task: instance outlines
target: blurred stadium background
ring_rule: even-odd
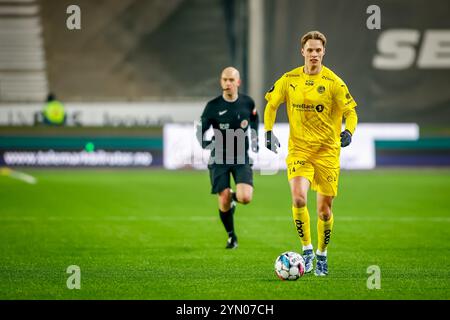
[[[264,94],[283,73],[302,64],[299,52],[299,37],[313,28],[321,31],[329,38],[324,63],[344,79],[358,104],[359,126],[353,144],[343,154],[343,169],[365,169],[361,171],[343,171],[343,184],[349,189],[353,182],[362,188],[379,174],[382,178],[369,196],[357,192],[361,207],[367,197],[376,196],[382,201],[372,203],[372,214],[377,217],[378,209],[385,209],[380,216],[402,215],[400,224],[411,218],[438,230],[437,243],[424,243],[437,248],[443,257],[431,275],[442,282],[420,283],[420,291],[389,291],[389,295],[349,292],[352,283],[342,281],[345,294],[330,294],[335,298],[449,298],[448,271],[449,210],[445,200],[449,193],[450,141],[450,6],[448,0],[411,0],[377,1],[381,11],[381,29],[370,30],[365,23],[371,14],[366,11],[373,1],[283,0],[0,0],[0,183],[1,285],[2,298],[74,298],[59,286],[65,282],[49,272],[77,262],[76,256],[89,266],[99,247],[109,249],[102,239],[93,240],[93,249],[79,237],[70,237],[70,231],[52,224],[75,221],[74,227],[85,232],[84,221],[101,224],[105,229],[92,229],[93,233],[111,232],[121,238],[148,232],[142,229],[118,229],[117,223],[133,224],[134,219],[160,223],[168,214],[168,223],[174,223],[175,216],[191,227],[197,215],[202,222],[218,222],[212,241],[206,233],[198,237],[204,242],[192,240],[192,244],[214,248],[222,241],[214,200],[210,195],[207,172],[185,170],[204,167],[204,162],[192,163],[205,157],[193,138],[193,122],[198,119],[207,101],[220,94],[219,75],[224,67],[232,65],[240,69],[243,80],[241,90],[255,98],[262,121],[264,109]],[[266,216],[265,225],[270,228],[270,208],[286,220],[275,240],[276,246],[255,242],[255,251],[270,247],[268,271],[277,253],[297,241],[294,232],[287,239],[279,237],[291,228],[287,184],[283,172],[265,192],[281,189],[276,202],[286,204],[279,210],[256,190],[254,203],[244,208],[242,214]],[[319,294],[311,296],[281,294],[256,294],[268,289],[263,285],[238,295],[229,284],[230,296],[193,290],[191,295],[176,292],[174,284],[167,289],[146,294],[125,290],[123,295],[111,289],[77,297],[156,298],[321,298]],[[67,122],[63,127],[43,125],[41,113],[50,91],[66,106]],[[66,22],[73,15],[66,10],[72,4],[81,9],[81,29],[69,30]],[[36,288],[25,272],[40,269],[50,285]],[[422,180],[436,211],[428,213],[429,202],[413,199]],[[186,222],[175,204],[177,197],[187,202],[194,218]],[[138,271],[150,266],[118,259],[123,268]],[[141,236],[136,243],[143,247],[163,240],[162,233],[159,238]],[[281,107],[278,115],[279,129],[287,138],[285,111]],[[57,243],[59,239],[71,248],[65,257],[52,264],[50,259],[67,248]],[[68,196],[61,187],[73,192],[72,210],[59,198]],[[405,191],[390,203],[384,202],[386,189],[392,192]],[[261,150],[260,167],[271,160],[268,150]],[[263,177],[255,171],[257,183],[268,186],[271,176]],[[135,193],[127,199],[120,191],[131,184]],[[420,230],[410,226],[411,238],[418,242]],[[98,198],[81,190],[96,185]],[[26,260],[29,255],[27,237],[33,240],[32,261]],[[186,242],[174,240],[175,245],[195,252]],[[354,201],[353,196],[342,189],[344,201]],[[193,255],[197,260],[209,254],[207,250]],[[430,214],[430,220],[424,223],[422,214]],[[10,177],[36,184],[32,187]],[[243,229],[252,221],[239,221]],[[106,168],[121,168],[120,172],[103,170]],[[393,183],[397,188],[384,185],[383,180]],[[416,253],[411,244],[403,249]],[[45,242],[48,229],[53,239]],[[118,240],[110,234],[111,246]],[[365,269],[356,277],[366,278]],[[204,203],[208,210],[196,211]],[[246,281],[235,272],[234,279]],[[157,277],[146,282],[150,288]],[[166,276],[163,271],[155,271],[157,276]],[[373,238],[373,250],[380,249]],[[160,191],[173,192],[172,198]],[[375,227],[366,221],[368,231]]]
[[[358,114],[362,123],[415,123],[421,134],[412,133],[410,142],[395,138],[375,141],[376,165],[430,165],[435,166],[450,165],[450,113],[448,84],[450,60],[448,56],[448,2],[435,0],[432,11],[424,1],[403,1],[381,2],[381,30],[369,30],[366,25],[368,1],[273,1],[217,0],[141,1],[137,0],[77,1],[81,14],[81,30],[69,30],[65,23],[71,15],[67,10],[72,1],[44,1],[13,0],[0,2],[1,45],[0,60],[0,121],[2,138],[0,164],[5,164],[5,152],[28,150],[81,150],[91,139],[95,148],[113,150],[131,149],[151,151],[154,166],[163,166],[163,125],[167,123],[191,123],[198,118],[207,100],[219,94],[218,75],[225,65],[234,65],[241,71],[243,79],[242,91],[250,94],[256,99],[261,116],[264,109],[264,93],[282,73],[300,64],[299,37],[310,28],[322,30],[329,39],[325,63],[346,81],[359,105]],[[40,114],[48,92],[53,92],[66,106],[67,128],[42,128]],[[286,115],[282,107],[277,118],[286,122]]]

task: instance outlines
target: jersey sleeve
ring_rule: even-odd
[[[250,110],[250,128],[253,129],[256,134],[258,133],[259,120],[259,116],[255,105],[255,103],[251,98],[251,102],[249,106]],[[253,134],[253,131],[252,132]]]
[[[349,91],[345,83],[339,78],[335,81],[334,92],[334,101],[335,103],[343,113],[345,113],[350,110],[356,108],[357,104],[349,92]]]
[[[207,131],[212,124],[212,122],[209,113],[210,106],[211,105],[207,104],[200,118],[200,123],[198,123],[196,130],[196,136],[199,143],[202,147],[203,148],[211,141],[204,141],[204,135],[206,131]]]
[[[274,124],[276,119],[276,114],[277,110],[282,103],[286,101],[286,74],[284,76],[277,80],[270,90],[266,93],[265,98],[267,102],[265,109],[264,116],[264,126],[266,131],[272,130]]]
[[[355,108],[353,108],[348,110],[343,114],[343,115],[345,119],[345,129],[347,130],[353,135],[355,131],[358,121],[358,117]]]

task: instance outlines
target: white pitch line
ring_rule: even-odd
[[[140,217],[123,215],[125,216],[105,216],[96,218],[90,217],[79,217],[57,216],[35,217],[37,216],[0,216],[0,221],[9,221],[13,222],[28,221],[77,221],[84,222],[107,221],[128,222],[135,221],[137,222],[148,221],[213,221],[218,219],[218,217],[212,216],[158,216],[148,216]],[[450,217],[394,217],[386,218],[356,217],[344,216],[342,217],[336,217],[336,221],[354,221],[371,222],[376,221],[389,223],[394,222],[450,222]],[[239,217],[239,220],[248,221],[271,221],[286,222],[291,221],[291,217]]]
[[[10,169],[10,170],[7,175],[8,176],[15,179],[25,182],[29,184],[35,184],[37,183],[37,179],[34,177],[28,174],[18,171]]]
[[[14,179],[20,180],[29,184],[36,184],[38,180],[34,177],[28,174],[18,171],[12,169],[8,167],[0,167],[0,176],[5,176],[10,177]]]
[[[341,221],[351,221],[374,222],[422,222],[420,221],[427,222],[450,222],[450,217],[426,217],[428,216],[420,217],[407,217],[409,216],[401,217],[384,217],[386,218],[380,217],[358,217],[344,216],[342,217],[336,217],[336,220]]]

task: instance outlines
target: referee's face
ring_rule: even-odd
[[[301,51],[302,54],[305,59],[305,65],[309,67],[320,67],[322,64],[322,60],[325,53],[325,49],[323,45],[321,40],[315,39],[309,39],[305,44]]]
[[[221,75],[221,86],[223,91],[226,95],[233,96],[238,93],[238,88],[240,84],[240,80],[239,73],[236,69],[230,67],[225,69],[224,69]]]

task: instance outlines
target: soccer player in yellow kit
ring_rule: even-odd
[[[325,53],[326,37],[318,31],[310,31],[301,38],[301,53],[304,58],[304,65],[286,73],[278,80],[265,96],[267,103],[264,115],[264,123],[266,134],[266,147],[276,153],[280,145],[272,130],[276,117],[277,108],[285,101],[289,120],[290,132],[288,145],[287,172],[291,191],[293,220],[302,244],[306,272],[312,272],[314,259],[318,256],[314,275],[323,276],[328,275],[327,250],[333,227],[332,202],[337,193],[340,166],[339,162],[340,148],[349,145],[357,124],[356,103],[350,94],[346,85],[335,73],[321,63]],[[307,207],[307,192],[310,187],[317,192],[318,229],[318,245],[315,256],[310,235],[310,219]],[[345,130],[341,132],[343,119],[345,119]]]

